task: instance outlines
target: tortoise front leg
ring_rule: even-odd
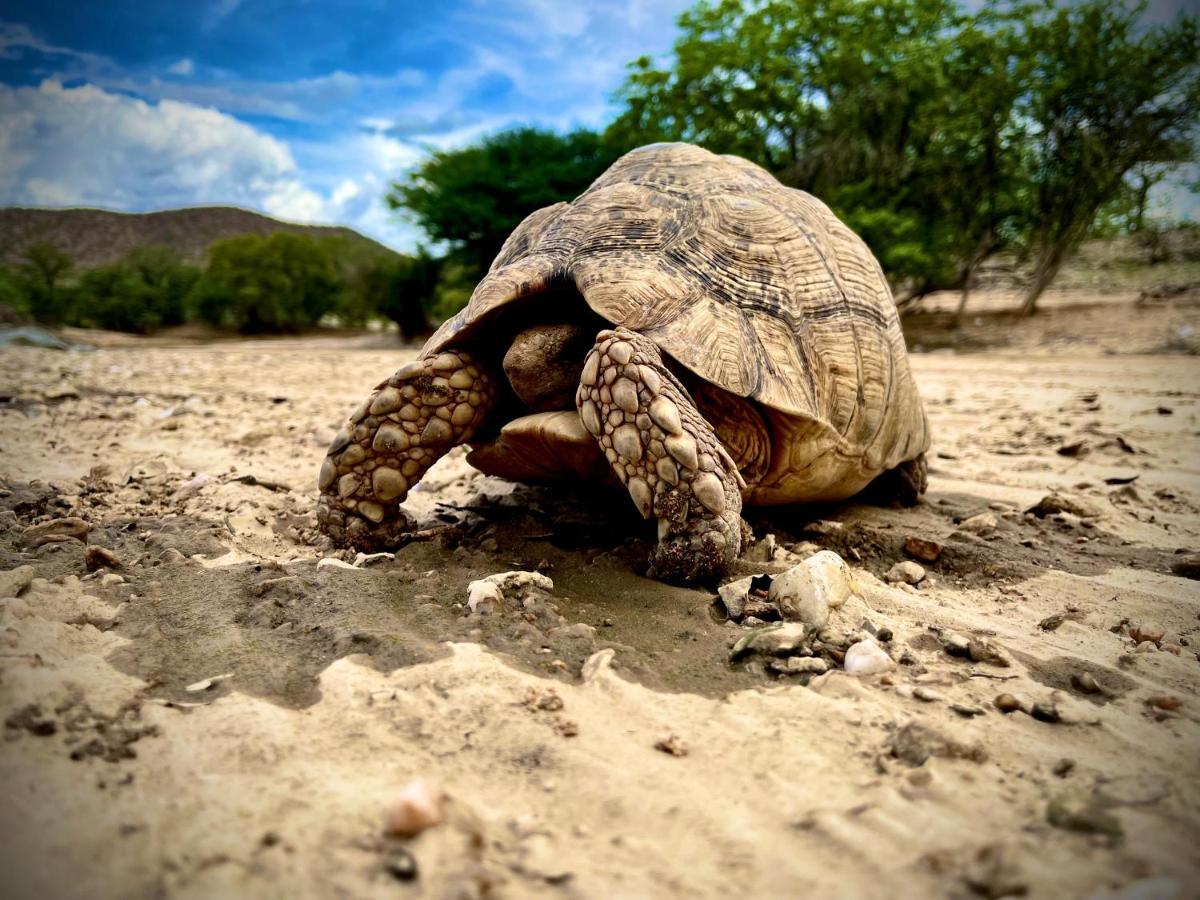
[[[655,343],[633,332],[620,328],[601,332],[586,359],[576,399],[582,423],[599,442],[610,464],[644,517],[657,516],[659,541],[651,557],[652,574],[668,580],[686,582],[712,579],[721,575],[742,550],[741,488],[745,486],[735,464],[682,385],[664,365]]]
[[[475,359],[464,351],[450,350],[428,356],[404,366],[378,387],[347,421],[330,446],[319,473],[320,496],[317,513],[319,526],[339,546],[370,550],[398,545],[410,524],[399,505],[431,465],[453,447],[469,440],[487,416],[496,398],[492,380]]]

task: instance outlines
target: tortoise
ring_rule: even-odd
[[[743,504],[784,504],[845,499],[878,480],[902,503],[916,503],[926,484],[927,421],[910,371],[896,306],[880,267],[865,244],[816,197],[782,185],[754,163],[680,142],[644,146],[621,157],[578,198],[533,212],[512,233],[464,308],[432,334],[417,358],[378,386],[333,439],[319,473],[318,523],[337,545],[373,550],[404,543],[408,523],[398,505],[433,463],[458,443],[474,447],[466,459],[481,471],[524,482],[617,479],[644,518],[657,518],[658,537],[649,574],[682,583],[716,579],[737,559],[749,534],[740,516]]]

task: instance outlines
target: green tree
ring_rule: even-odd
[[[413,256],[400,256],[387,260],[381,260],[367,272],[368,297],[373,308],[396,323],[403,339],[412,340],[430,331],[429,315],[442,272],[444,261],[431,256],[423,247]]]
[[[1140,166],[1150,164],[1176,165],[1195,159],[1200,96],[1200,35],[1196,18],[1182,15],[1171,25],[1145,28],[1138,22],[1147,5],[1128,6],[1118,0],[1089,0],[1057,8],[1048,2],[1015,6],[1010,14],[1022,21],[1033,70],[1033,86],[1018,106],[1018,120],[1026,124],[1033,184],[1028,244],[1035,265],[1021,311],[1032,314],[1041,295],[1056,276],[1067,256],[1088,236],[1105,206],[1129,188],[1127,177]]]
[[[530,128],[520,128],[492,135],[476,145],[462,149],[436,152],[426,159],[406,181],[394,184],[386,198],[391,208],[407,210],[431,240],[447,244],[456,260],[482,276],[512,230],[532,211],[577,196],[621,154],[594,131],[579,130],[566,135]]]
[[[163,246],[137,248],[117,263],[93,268],[82,273],[75,288],[71,322],[79,325],[140,333],[150,333],[162,327],[180,324],[184,321],[186,297],[200,276],[200,269],[183,263],[175,250]]]
[[[267,236],[244,235],[215,242],[211,248],[208,268],[191,292],[190,301],[197,315],[210,324],[235,328],[245,333],[289,331],[316,325],[323,316],[333,311],[341,284],[328,246],[306,235],[278,232]]]
[[[69,316],[71,301],[70,292],[64,288],[64,281],[74,267],[71,257],[52,244],[38,241],[26,247],[17,268],[18,276],[23,284],[28,310],[37,320],[52,323],[62,322]]]

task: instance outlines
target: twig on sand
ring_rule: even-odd
[[[259,478],[252,474],[238,476],[225,478],[225,483],[242,483],[251,486],[259,486],[275,492],[290,492],[292,489],[288,485],[281,483]]]

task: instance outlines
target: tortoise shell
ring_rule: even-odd
[[[423,356],[479,337],[481,326],[499,310],[564,283],[573,284],[590,308],[608,322],[643,334],[688,371],[729,394],[758,404],[768,419],[775,460],[760,480],[759,503],[838,498],[855,493],[877,474],[921,455],[929,446],[927,423],[911,373],[896,307],[882,270],[866,245],[819,200],[802,191],[783,186],[765,170],[745,160],[681,143],[644,146],[623,156],[572,203],[558,203],[529,215],[513,232],[463,310],[443,324],[425,344]]]

